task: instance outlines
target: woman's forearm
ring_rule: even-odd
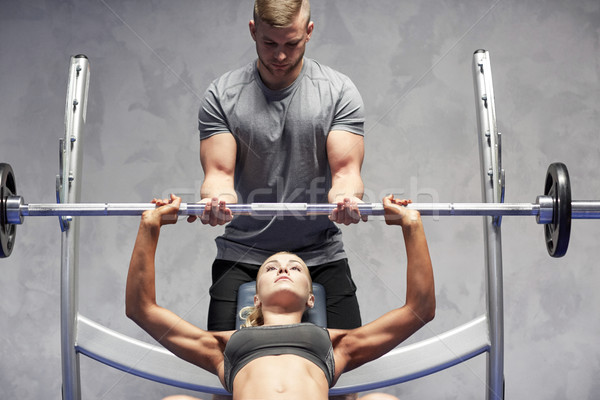
[[[434,279],[432,265],[426,238],[421,219],[418,218],[402,228],[406,246],[407,258],[407,285],[406,304],[411,307],[417,318],[424,324],[433,319],[435,315],[435,298]]]
[[[127,279],[126,290],[126,312],[127,316],[139,324],[143,318],[145,311],[150,307],[156,304],[155,287],[155,256],[160,230],[160,224],[155,221],[142,218],[138,232],[130,263]]]

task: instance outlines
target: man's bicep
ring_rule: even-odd
[[[341,171],[360,173],[364,156],[364,136],[341,130],[334,130],[329,133],[327,141],[327,151],[330,168],[333,175]]]
[[[237,148],[236,142],[232,134],[228,132],[224,132],[209,137],[200,141],[200,159],[205,175],[213,173],[220,173],[233,175],[235,168],[235,164]]]
[[[214,135],[201,141],[200,148],[200,156],[202,167],[204,171],[204,179],[200,191],[201,199],[217,197],[230,203],[237,203],[237,198],[234,188],[234,180],[236,156],[237,147],[235,139],[229,132]]]

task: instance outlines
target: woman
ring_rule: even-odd
[[[168,310],[157,305],[155,298],[155,255],[161,226],[176,223],[181,199],[173,194],[170,199],[152,201],[158,207],[143,213],[128,273],[126,293],[126,312],[129,317],[175,355],[216,375],[227,390],[233,393],[233,399],[307,399],[324,400],[328,398],[328,389],[336,383],[341,374],[377,358],[393,349],[434,317],[435,311],[434,279],[428,248],[420,214],[405,207],[410,201],[394,199],[392,195],[383,199],[386,224],[402,226],[407,256],[407,289],[405,305],[389,312],[370,323],[352,330],[324,329],[311,324],[300,324],[303,311],[314,304],[309,270],[300,258],[290,253],[278,253],[268,258],[258,272],[254,304],[260,316],[258,320],[263,326],[223,332],[205,331],[187,322]]]

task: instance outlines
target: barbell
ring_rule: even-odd
[[[570,180],[567,168],[563,163],[553,163],[548,168],[544,188],[544,195],[538,196],[535,203],[409,203],[408,208],[418,210],[423,216],[535,216],[538,223],[544,225],[546,244],[549,255],[553,257],[560,257],[566,254],[569,242],[572,219],[600,219],[600,201],[572,201],[571,194]],[[127,216],[140,215],[145,211],[157,207],[151,203],[69,203],[47,204],[26,204],[22,196],[17,195],[16,183],[12,167],[5,163],[0,163],[0,235],[1,249],[0,258],[8,257],[14,248],[16,233],[16,225],[24,223],[24,217],[45,216],[73,217],[78,216]],[[336,206],[334,204],[281,203],[254,203],[250,204],[228,204],[233,215],[268,216],[294,216],[329,215]],[[384,208],[382,203],[359,203],[358,208],[362,215],[384,215]],[[206,205],[198,203],[182,203],[178,215],[201,215]]]

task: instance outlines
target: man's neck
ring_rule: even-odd
[[[272,90],[281,90],[286,88],[293,84],[294,82],[299,76],[302,70],[304,62],[304,58],[303,57],[296,69],[289,74],[282,77],[278,78],[270,73],[264,66],[258,58],[257,63],[257,69],[260,77],[262,81],[266,87]]]

